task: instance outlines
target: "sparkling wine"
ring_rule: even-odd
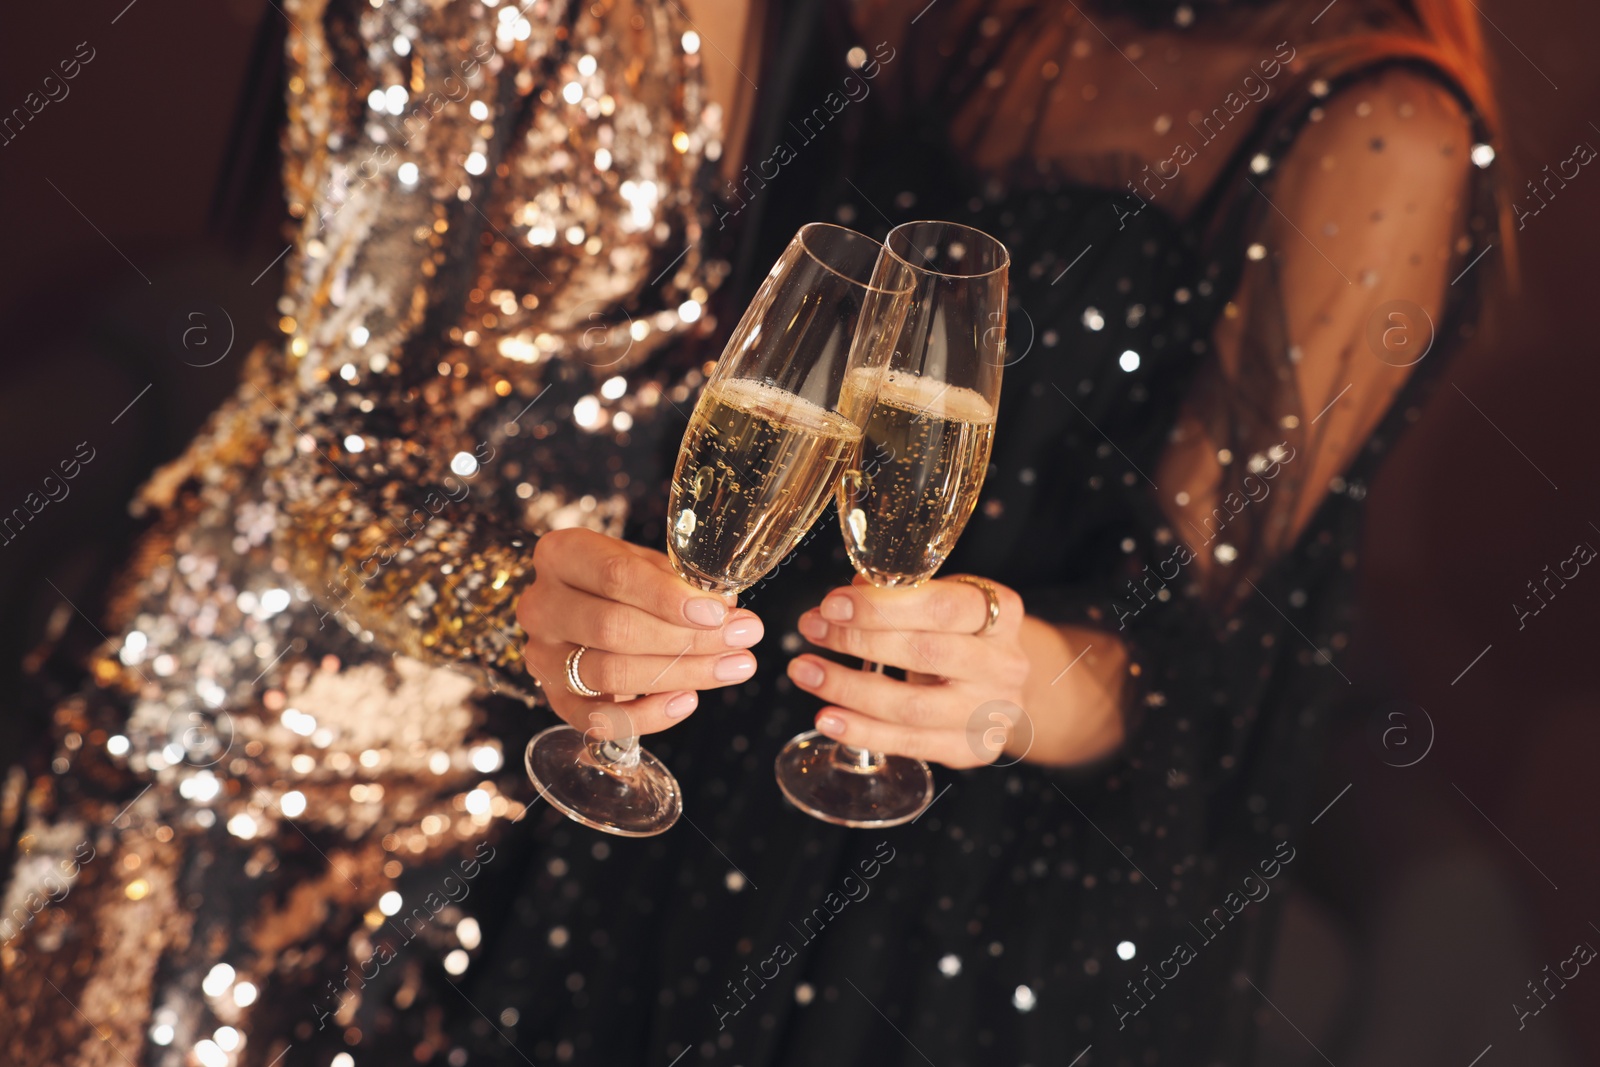
[[[952,550],[977,502],[993,441],[995,415],[993,407],[976,391],[897,371],[888,372],[866,426],[859,455],[865,458],[845,471],[839,480],[838,505],[846,546],[855,567],[877,585],[910,585],[931,577]]]
[[[668,540],[669,558],[682,577],[694,584],[724,592],[737,592],[749,586],[782,560],[816,519],[845,462],[855,453],[862,434],[858,426],[845,417],[774,386],[750,379],[731,378],[712,384],[696,406],[682,444],[672,484]]]

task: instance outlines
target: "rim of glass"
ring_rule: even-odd
[[[825,270],[869,292],[898,295],[911,292],[915,285],[908,281],[904,288],[891,289],[873,284],[871,279],[864,281],[849,275],[828,262],[810,247],[808,237],[821,231],[833,231],[861,239],[873,245],[881,252],[886,250],[886,244],[848,227],[826,222],[812,222],[802,226],[797,233],[800,246],[807,256]],[[876,257],[874,257],[873,273],[875,273]],[[897,260],[904,262],[899,256],[893,256]]]
[[[1011,259],[1009,249],[998,239],[982,230],[961,223],[931,219],[909,221],[893,227],[883,241],[883,247],[888,254],[909,268],[933,276],[967,280],[983,279],[1009,269]],[[939,226],[973,235],[996,246],[1001,252],[1001,261],[992,269],[974,273],[954,273],[936,270],[913,263],[894,250],[890,243],[896,233],[905,229],[926,225]]]

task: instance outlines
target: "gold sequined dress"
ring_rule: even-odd
[[[495,825],[520,817],[529,788],[484,711],[490,694],[527,713],[514,600],[527,582],[528,534],[576,524],[620,534],[636,506],[658,506],[662,424],[680,427],[700,374],[674,357],[675,343],[712,325],[703,308],[725,269],[705,252],[702,166],[719,154],[719,115],[706,103],[681,12],[669,1],[489,5],[475,0],[286,0],[289,69],[285,181],[297,224],[280,311],[284,344],[255,351],[238,390],[181,458],[152,477],[139,503],[160,513],[119,589],[91,690],[58,709],[56,772],[31,784],[19,864],[6,892],[0,989],[0,1061],[8,1065],[237,1064],[297,1063],[318,1042],[360,1047],[359,991],[376,981],[409,1006],[425,966],[457,974],[482,935],[459,905],[493,862]],[[392,932],[399,954],[379,960],[372,936]]]

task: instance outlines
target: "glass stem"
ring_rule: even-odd
[[[590,744],[590,751],[597,764],[624,775],[632,773],[639,765],[641,754],[641,748],[638,738],[634,736],[621,741],[607,740]]]
[[[851,746],[840,743],[835,750],[835,760],[857,773],[874,773],[885,763],[886,757],[880,753]],[[863,660],[862,669],[874,673],[883,674],[885,669],[884,664]]]

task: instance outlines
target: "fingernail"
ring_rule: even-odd
[[[799,685],[809,688],[815,688],[821,685],[825,679],[825,674],[822,668],[813,661],[802,659],[792,660],[789,667],[789,675]]]
[[[802,616],[797,626],[804,636],[813,641],[820,641],[826,639],[829,631],[829,625],[816,615],[809,613]]]
[[[764,635],[764,627],[759,618],[754,616],[749,616],[738,619],[726,626],[723,632],[725,641],[729,647],[740,648],[748,648],[758,643]]]
[[[680,719],[686,716],[696,708],[698,701],[698,695],[694,692],[683,692],[670,699],[666,705],[665,710],[668,717],[672,719]]]
[[[755,671],[755,662],[753,657],[744,653],[740,653],[722,657],[714,667],[714,677],[721,681],[738,681],[749,677]]]
[[[816,726],[819,731],[828,736],[836,738],[842,736],[846,728],[846,722],[840,717],[830,713],[825,713],[816,718]]]
[[[727,613],[726,606],[717,599],[701,597],[689,600],[684,607],[684,614],[692,622],[700,625],[713,626],[721,624]]]
[[[849,597],[841,595],[830,595],[824,599],[821,605],[821,613],[824,618],[833,621],[849,621],[853,616],[853,604]]]

